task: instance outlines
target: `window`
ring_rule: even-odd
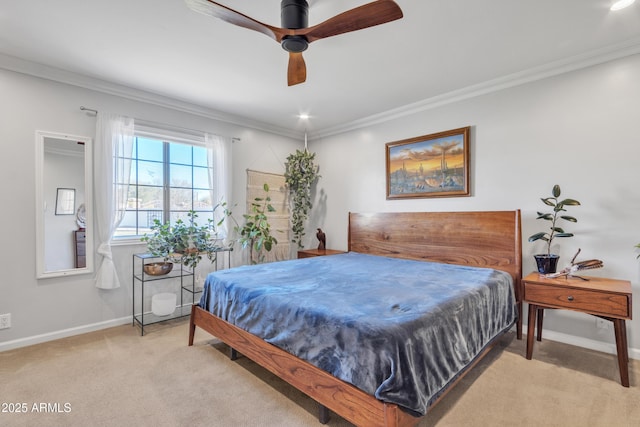
[[[213,160],[214,156],[213,148],[206,147],[204,142],[195,137],[191,140],[187,138],[168,138],[149,131],[139,131],[137,127],[132,152],[130,178],[128,183],[118,183],[119,186],[128,186],[128,197],[123,219],[115,233],[113,238],[137,238],[148,232],[156,219],[163,223],[168,220],[173,224],[177,219],[187,220],[187,214],[191,209],[197,212],[199,224],[205,224],[209,218],[213,219],[214,208],[219,201],[215,200]]]

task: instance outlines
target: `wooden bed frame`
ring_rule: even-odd
[[[522,306],[520,284],[522,271],[520,210],[510,211],[477,212],[401,213],[349,214],[349,227],[348,250],[362,253],[410,259],[495,268],[509,273],[513,277],[519,312],[516,337],[521,340],[522,320]],[[314,399],[321,405],[320,418],[326,422],[326,407],[355,425],[396,427],[413,426],[421,420],[403,411],[396,405],[383,402],[353,386],[233,325],[194,305],[192,309],[190,324],[189,345],[193,345],[196,326],[201,328]],[[473,363],[474,366],[491,348],[487,348]],[[460,380],[471,366],[456,381]]]

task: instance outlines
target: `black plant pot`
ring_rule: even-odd
[[[537,254],[539,255],[534,255],[537,265],[538,272],[541,274],[548,274],[555,273],[557,268],[557,264],[559,259],[559,255],[551,254],[552,255],[544,254]]]

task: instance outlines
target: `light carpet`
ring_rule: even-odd
[[[316,403],[244,357],[232,362],[227,355],[228,347],[198,328],[194,347],[188,347],[188,320],[184,319],[145,327],[145,337],[140,336],[140,328],[127,325],[0,353],[0,426],[278,426],[318,426]],[[418,426],[640,426],[640,390],[636,383],[640,370],[640,362],[630,362],[630,389],[620,386],[616,356],[545,340],[536,344],[533,360],[525,360],[525,342],[517,340],[509,332],[494,348],[421,422]],[[328,427],[351,426],[332,413]]]

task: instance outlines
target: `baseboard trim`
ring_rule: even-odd
[[[0,343],[0,352],[28,346],[86,333],[123,325],[133,322],[131,316],[120,318],[107,321],[95,323],[48,333],[14,340]]]
[[[543,332],[543,339],[546,339],[580,347],[592,350],[615,355],[617,354],[617,350],[615,342],[610,343],[606,342],[598,341],[545,329]],[[629,348],[629,358],[632,359],[640,360],[640,349],[634,348]],[[523,330],[526,338],[527,325],[523,325]],[[613,337],[613,328],[610,332]]]

